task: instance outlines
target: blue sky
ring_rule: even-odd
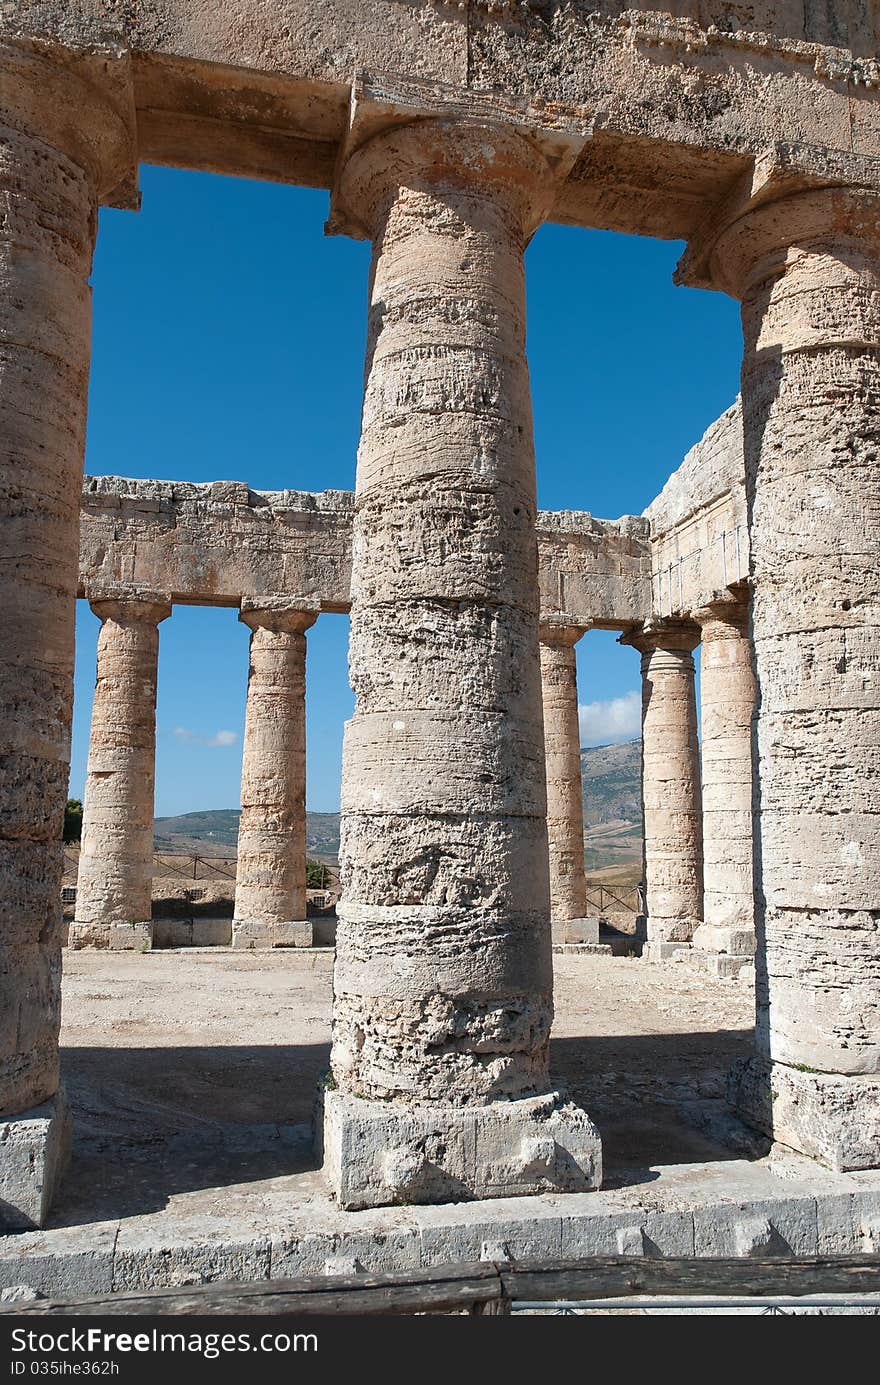
[[[140,214],[102,210],[94,273],[94,335],[86,471],[196,481],[242,479],[256,489],[353,487],[361,396],[369,246],[322,233],[329,198],[322,192],[145,166]],[[671,276],[682,245],[545,225],[527,250],[528,346],[533,390],[539,502],[544,507],[586,509],[603,518],[642,511],[692,444],[737,394],[741,345],[738,306],[725,296],[673,287]],[[248,631],[230,610],[177,608],[160,629],[156,807],[159,815],[238,805]],[[308,807],[320,811],[337,810],[342,724],[353,708],[346,672],[347,620],[324,615],[308,634]],[[590,632],[577,647],[585,744],[637,734],[638,656],[604,632]],[[84,783],[98,621],[81,601],[77,618],[77,659],[71,793],[81,797]]]

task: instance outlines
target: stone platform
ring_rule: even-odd
[[[402,1270],[473,1260],[612,1255],[697,1257],[835,1255],[880,1251],[880,1173],[834,1175],[784,1151],[760,1161],[733,1160],[632,1170],[626,1179],[601,1192],[558,1194],[465,1203],[343,1212],[330,1200],[321,1172],[307,1166],[310,1132],[304,1127],[241,1131],[224,1154],[238,1169],[238,1181],[176,1193],[163,1208],[128,1217],[107,1216],[106,1204],[70,1216],[67,1224],[42,1231],[6,1236],[0,1243],[0,1290],[25,1285],[43,1295],[58,1296],[222,1280],[240,1281],[365,1271]],[[298,1170],[248,1182],[242,1175],[245,1162],[260,1160]],[[178,1153],[186,1168],[192,1168],[192,1151]]]

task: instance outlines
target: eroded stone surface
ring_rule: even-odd
[[[576,661],[574,646],[583,633],[582,628],[541,625],[540,646],[547,795],[547,825],[549,850],[551,919],[554,923],[567,920],[583,920],[586,912],[586,885],[584,865],[584,833]],[[566,934],[565,941],[599,941],[570,937]]]
[[[293,610],[278,602],[271,606],[242,608],[241,619],[252,628],[243,754],[233,933],[233,945],[258,946],[261,938],[271,945],[283,945],[297,935],[293,924],[306,919],[305,721],[305,689],[306,631],[314,622],[315,612]]]
[[[143,594],[141,600],[97,599],[91,606],[102,622],[98,640],[96,685],[93,702],[75,916],[69,935],[68,946],[132,947],[150,945],[155,767],[155,727],[159,645],[158,624],[171,614],[170,602]]]

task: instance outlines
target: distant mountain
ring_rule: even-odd
[[[589,872],[640,862],[642,833],[640,771],[641,742],[636,740],[619,744],[583,749],[581,753],[585,832],[585,861]],[[236,808],[188,813],[174,817],[157,818],[155,824],[155,851],[179,851],[192,854],[229,856],[235,854],[240,813]],[[307,848],[309,855],[334,861],[339,850],[339,814],[307,812]]]
[[[235,855],[240,815],[238,808],[196,812],[170,817],[156,818],[154,826],[155,851],[181,852],[205,855]],[[311,856],[335,858],[339,848],[339,814],[306,812],[307,850]]]

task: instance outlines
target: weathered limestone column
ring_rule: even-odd
[[[134,599],[128,597],[91,600],[92,611],[103,621],[98,640],[96,682],[92,714],[74,923],[70,930],[68,946],[147,950],[152,944],[152,884],[154,829],[155,741],[159,623],[172,613],[169,599],[145,593]]]
[[[734,1094],[748,1118],[779,1140],[840,1169],[880,1166],[880,815],[877,792],[880,769],[880,292],[880,193],[843,188],[795,192],[783,199],[749,206],[718,236],[708,261],[712,282],[741,298],[745,344],[742,378],[745,459],[751,519],[753,598],[752,625],[758,706],[754,744],[755,858],[759,869],[757,986],[759,1059],[744,1072]]]
[[[753,877],[751,736],[755,701],[755,688],[748,628],[747,601],[721,600],[694,613],[702,632],[700,673],[703,834],[703,921],[693,936],[694,947],[707,953],[718,975],[732,976],[755,961],[755,907]]]
[[[62,828],[68,780],[79,518],[90,346],[90,273],[98,203],[132,167],[132,121],[107,71],[114,64],[96,56],[78,67],[47,51],[3,41],[0,46],[0,419],[2,601],[0,605],[0,922],[0,1227],[17,1229],[43,1222],[67,1157],[68,1123],[59,1084],[58,1035],[60,997]]]
[[[671,622],[622,638],[642,652],[642,778],[644,817],[644,874],[646,883],[648,940],[645,955],[657,961],[672,955],[689,943],[702,918],[702,830],[699,753],[692,651],[700,641],[700,629],[689,622]]]
[[[249,669],[242,768],[241,804],[232,946],[252,948],[312,945],[312,927],[306,916],[305,695],[306,630],[316,621],[315,611],[293,610],[277,602],[255,608],[242,607],[240,619],[251,628]]]
[[[333,211],[374,241],[366,383],[357,476],[350,660],[357,709],[346,728],[343,771],[342,880],[334,987],[332,1081],[325,1095],[324,1165],[344,1207],[523,1194],[543,1189],[588,1189],[599,1182],[600,1143],[593,1122],[553,1091],[548,1074],[552,971],[538,624],[535,478],[528,376],[524,352],[524,248],[546,194],[548,169],[538,148],[514,130],[486,122],[431,119],[376,135],[348,158]]]
[[[584,626],[542,625],[540,631],[540,645],[547,797],[547,818],[550,878],[550,910],[554,934],[562,942],[599,943],[599,918],[586,919],[586,887],[584,863],[584,829],[575,645],[585,632]]]

